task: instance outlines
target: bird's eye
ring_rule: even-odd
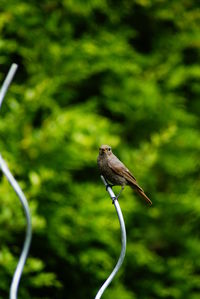
[[[112,148],[108,148],[108,151],[112,150],[110,149]]]

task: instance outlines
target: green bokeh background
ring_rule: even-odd
[[[99,146],[103,143],[111,145],[113,150],[130,169],[153,202],[153,206],[149,208],[127,187],[119,200],[127,226],[127,253],[123,266],[115,279],[102,297],[106,299],[120,298],[125,299],[155,299],[160,298],[175,299],[184,298],[197,299],[200,295],[200,133],[200,83],[200,11],[197,0],[126,0],[122,1],[90,0],[50,0],[37,1],[13,0],[1,0],[0,9],[0,81],[2,82],[12,62],[19,63],[19,69],[3,104],[0,115],[0,151],[27,196],[32,214],[33,228],[33,238],[29,258],[25,267],[19,291],[19,299],[56,299],[93,298],[101,285],[114,267],[120,251],[120,230],[115,211],[100,179],[96,164]],[[21,206],[4,176],[0,175],[0,299],[8,298],[9,287],[24,239],[25,221]]]

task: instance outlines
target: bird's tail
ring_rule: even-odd
[[[142,188],[140,187],[138,186],[140,185],[135,185],[131,184],[131,186],[140,196],[141,197],[144,199],[145,199],[146,202],[150,205],[152,205],[152,202],[147,196],[144,192]]]
[[[136,188],[137,193],[143,198],[144,198],[146,202],[150,205],[152,205],[152,202],[147,196],[144,192],[143,190],[137,189]]]

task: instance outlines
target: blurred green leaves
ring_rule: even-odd
[[[33,240],[29,257],[20,287],[19,298],[59,298],[86,298],[93,297],[116,263],[120,250],[120,236],[119,225],[112,205],[100,180],[96,165],[97,150],[101,144],[110,144],[114,151],[133,172],[140,184],[153,202],[153,207],[148,209],[130,189],[126,189],[119,200],[126,222],[128,239],[127,254],[122,269],[105,294],[104,298],[175,298],[198,298],[200,277],[199,238],[200,189],[199,184],[199,154],[200,150],[199,117],[200,103],[199,31],[200,13],[196,1],[153,1],[143,0],[118,2],[97,0],[93,1],[29,1],[3,0],[0,15],[0,81],[4,78],[12,62],[19,63],[19,70],[3,104],[0,117],[0,151],[29,199],[33,222]],[[25,225],[22,209],[14,193],[5,178],[0,176],[0,298],[8,297],[9,286],[23,242]]]

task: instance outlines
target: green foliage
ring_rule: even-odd
[[[159,1],[155,0],[103,1],[98,0],[76,1],[30,1],[2,0],[0,16],[0,80],[2,81],[12,61],[19,64],[19,69],[2,107],[0,117],[0,148],[2,154],[27,196],[31,208],[34,234],[30,253],[20,286],[19,297],[23,299],[56,298],[92,298],[115,264],[120,250],[120,235],[118,221],[113,207],[100,180],[96,165],[99,144],[110,144],[116,153],[132,171],[153,202],[153,208],[148,208],[128,187],[119,199],[126,221],[128,242],[127,253],[122,269],[104,295],[105,299],[117,298],[130,299],[163,298],[167,299],[198,298],[200,290],[200,246],[199,233],[200,197],[199,176],[200,124],[199,120],[200,36],[199,32],[200,14],[196,1]],[[5,178],[0,176],[0,298],[7,298],[12,277],[24,239],[25,222],[21,206]]]

